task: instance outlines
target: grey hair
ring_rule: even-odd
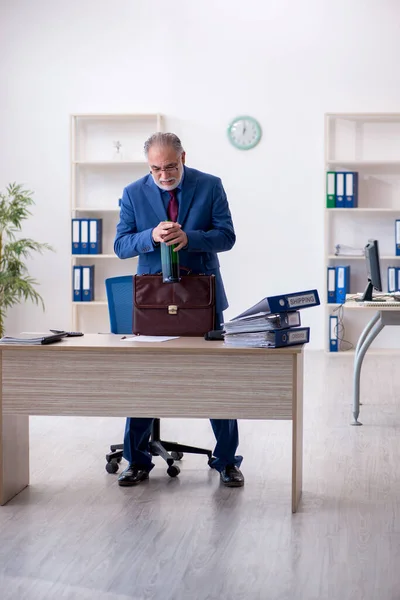
[[[149,150],[153,146],[169,146],[173,148],[180,156],[184,151],[181,142],[177,135],[170,133],[157,132],[150,136],[146,141],[144,145],[144,153],[147,159]]]

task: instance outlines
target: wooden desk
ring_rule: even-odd
[[[303,385],[303,346],[271,350],[229,348],[219,341],[206,341],[201,338],[183,338],[161,343],[139,343],[123,342],[120,335],[87,334],[80,338],[66,338],[62,342],[47,346],[0,346],[1,391],[0,396],[0,505],[4,504],[29,484],[29,415],[109,416],[261,419],[292,420],[292,512],[296,511],[302,489]]]

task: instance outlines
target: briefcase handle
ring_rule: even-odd
[[[186,275],[192,275],[190,274],[197,275],[205,275],[205,273],[193,273],[192,269],[190,269],[184,266],[180,266],[180,271],[184,271]],[[156,275],[162,275],[162,274],[161,270],[160,272],[157,272]]]

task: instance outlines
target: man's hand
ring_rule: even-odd
[[[152,237],[155,242],[165,242],[169,246],[175,244],[179,244],[173,251],[178,251],[187,245],[188,241],[187,235],[181,228],[180,224],[167,221],[158,223],[160,224],[152,230]]]
[[[177,252],[183,248],[188,244],[188,239],[186,233],[181,229],[181,225],[175,223],[178,227],[178,229],[171,229],[163,239],[163,241],[169,246],[174,244],[178,244],[176,248],[173,249],[174,252]]]
[[[164,241],[165,236],[169,233],[175,232],[179,230],[181,226],[179,224],[167,221],[159,222],[159,225],[153,229],[152,233],[152,237],[154,241],[159,243]]]

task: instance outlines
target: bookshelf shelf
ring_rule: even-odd
[[[345,262],[348,260],[359,260],[363,261],[366,259],[362,256],[337,255],[331,254],[327,256],[329,260],[339,260],[343,262]],[[400,260],[400,256],[392,255],[385,256],[384,254],[384,256],[380,256],[380,261],[387,260]]]
[[[350,216],[350,212],[357,214],[371,214],[383,212],[384,213],[396,213],[400,214],[400,207],[398,208],[375,207],[373,208],[354,208],[350,209],[346,208],[325,208],[326,212],[333,213],[339,213],[344,214]],[[400,198],[399,203],[400,205]]]
[[[99,300],[101,301],[81,302],[73,302],[74,307],[79,308],[86,308],[102,306],[107,306],[107,301],[105,300]]]
[[[94,300],[89,302],[78,302],[73,300],[72,275],[70,296],[71,300],[72,330],[94,333],[101,331],[109,331],[108,312],[102,309],[108,305],[105,296],[105,279],[115,276],[132,275],[136,272],[137,259],[119,260],[112,250],[120,211],[119,202],[124,188],[132,182],[148,173],[148,166],[143,154],[143,146],[146,139],[155,132],[163,130],[163,116],[158,114],[86,114],[71,114],[71,154],[70,158],[71,180],[71,219],[102,219],[102,254],[73,254],[71,245],[71,269],[82,266],[94,266]]]
[[[81,259],[113,259],[113,258],[117,259],[118,257],[114,254],[75,254],[73,255],[72,256],[72,260]]]
[[[107,166],[114,167],[129,166],[134,165],[143,166],[147,165],[146,161],[131,161],[119,160],[109,161],[103,160],[105,161],[73,161],[73,165],[84,166],[100,166],[98,167]]]
[[[76,212],[97,212],[114,213],[118,213],[119,215],[120,210],[119,208],[115,208],[97,207],[85,207],[81,206],[79,207],[74,207],[72,210]]]
[[[392,167],[396,168],[400,168],[400,160],[342,160],[329,160],[325,161],[328,166],[337,167],[349,167],[349,169],[354,167],[359,168],[365,168],[382,167],[386,169],[390,169]]]
[[[367,284],[367,271],[364,257],[355,255],[335,255],[334,251],[337,244],[354,248],[364,248],[369,239],[378,239],[379,245],[383,293],[388,289],[388,267],[400,268],[400,256],[396,256],[395,235],[395,221],[400,218],[400,113],[326,113],[325,118],[325,171],[358,172],[358,206],[354,208],[326,208],[326,186],[324,192],[325,249],[324,253],[325,281],[328,268],[350,264],[350,294],[363,292]],[[325,330],[325,350],[331,356],[354,356],[354,351],[329,352],[329,317],[336,314],[342,319],[339,330],[341,339],[348,341],[355,347],[362,331],[377,307],[371,307],[343,306],[344,311],[338,311],[339,304],[331,304],[325,301],[324,308]],[[367,354],[400,352],[400,343],[393,328],[387,328],[376,341],[381,348],[369,350]],[[328,295],[325,288],[325,300]]]

